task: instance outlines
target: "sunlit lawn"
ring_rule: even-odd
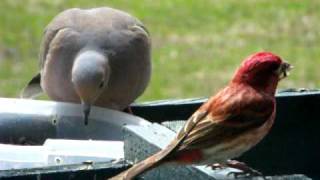
[[[198,1],[194,0],[163,0],[159,1],[149,0],[140,1],[122,0],[103,1],[99,0],[71,0],[67,1],[61,0],[1,0],[0,5],[0,96],[9,97],[17,97],[23,87],[38,69],[38,54],[39,44],[44,27],[58,12],[71,7],[84,7],[109,6],[127,11],[141,19],[151,32],[153,43],[153,74],[149,88],[140,99],[144,101],[149,100],[173,98],[186,98],[207,96],[226,85],[241,60],[251,53],[262,50],[273,51],[292,63],[295,67],[288,79],[281,84],[280,88],[298,87],[315,88],[320,87],[320,73],[318,69],[320,65],[320,2],[316,0],[303,1],[297,0],[288,1],[268,0],[259,1],[249,0],[240,1],[236,0],[223,1],[209,0]]]

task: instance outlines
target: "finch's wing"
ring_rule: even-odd
[[[234,91],[234,96],[231,89],[228,93],[228,98],[220,98],[225,95],[223,93],[216,96],[210,101],[210,99],[205,105],[207,108],[205,115],[206,116],[194,116],[200,118],[191,118],[177,136],[179,141],[177,149],[180,150],[187,150],[211,147],[229,139],[232,139],[246,132],[259,127],[262,125],[273,115],[275,106],[274,103],[274,98],[255,93],[255,92],[243,90]]]

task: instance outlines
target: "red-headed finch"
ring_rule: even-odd
[[[200,107],[188,120],[184,126],[171,143],[166,148],[146,159],[136,164],[126,171],[112,178],[129,180],[143,173],[164,163],[168,163],[173,162],[182,164],[211,165],[217,163],[226,166],[237,168],[241,170],[250,170],[242,163],[237,163],[228,160],[239,156],[257,144],[269,131],[274,121],[276,108],[275,93],[279,81],[286,76],[291,67],[288,63],[282,61],[280,57],[270,52],[259,52],[248,57],[244,61],[233,77],[228,86],[221,90]]]

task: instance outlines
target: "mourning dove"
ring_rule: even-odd
[[[43,91],[52,99],[57,101],[81,103],[83,107],[84,118],[87,125],[91,105],[99,106],[117,110],[122,110],[129,106],[139,95],[141,95],[147,86],[151,75],[151,41],[147,30],[140,21],[128,14],[119,10],[105,7],[90,9],[69,9],[57,15],[47,27],[44,34],[40,51],[40,72],[29,83],[20,96],[23,98],[33,98]]]

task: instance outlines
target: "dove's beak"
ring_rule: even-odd
[[[87,125],[89,120],[89,116],[91,108],[91,105],[86,103],[82,103],[83,112],[84,118],[84,124]]]

